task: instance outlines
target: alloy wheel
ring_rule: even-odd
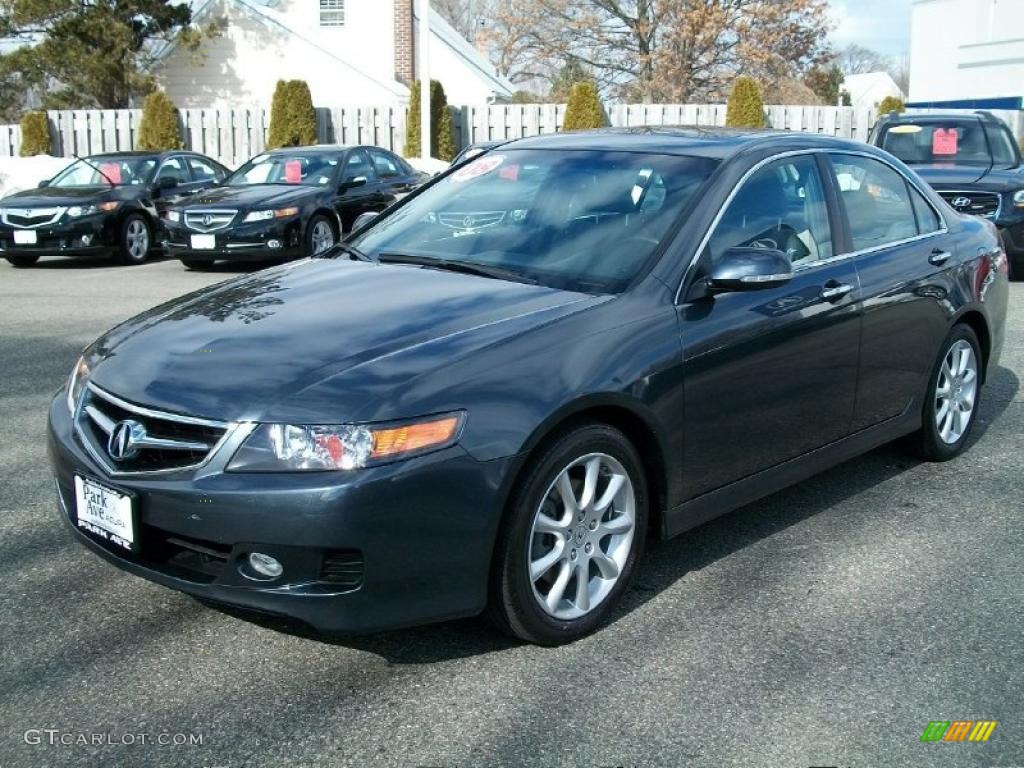
[[[632,480],[620,462],[607,454],[593,453],[577,459],[560,471],[546,492],[533,520],[528,551],[530,579],[534,596],[543,611],[559,620],[577,619],[594,610],[611,592],[628,560],[633,539],[636,517],[636,498]]]
[[[311,237],[312,249],[313,254],[320,254],[334,246],[334,235],[333,230],[328,222],[322,219],[315,222],[313,228]]]
[[[953,344],[946,354],[939,372],[935,392],[935,421],[940,439],[948,445],[956,444],[963,436],[970,423],[975,405],[978,387],[978,371],[977,358],[973,347],[967,340],[961,339]]]
[[[136,218],[129,221],[126,231],[126,243],[128,252],[131,258],[136,261],[142,261],[146,256],[149,249],[149,231],[144,221],[140,219]]]

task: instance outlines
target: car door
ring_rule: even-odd
[[[415,189],[415,179],[408,173],[399,159],[385,150],[372,148],[368,150],[377,176],[380,181],[381,202],[385,207],[396,201],[401,199]]]
[[[949,321],[944,304],[948,282],[943,275],[953,262],[949,244],[942,238],[946,228],[940,214],[912,180],[894,166],[874,156],[834,152],[829,154],[850,241],[848,248],[854,258],[861,281],[864,316],[861,371],[853,426],[855,430],[866,428],[920,407],[920,399]]]
[[[177,200],[191,194],[195,191],[196,185],[183,155],[173,155],[164,158],[154,177],[153,184],[153,197],[157,210],[160,214]]]
[[[349,233],[356,218],[363,212],[383,210],[384,205],[381,198],[380,185],[366,150],[361,148],[349,150],[343,161],[339,179],[338,193],[335,199],[335,206],[341,220],[344,231]]]
[[[227,170],[210,159],[196,155],[189,155],[186,159],[191,171],[193,182],[190,188],[193,194],[208,188],[223,180],[227,174]]]
[[[696,269],[678,310],[684,362],[684,485],[689,499],[787,461],[849,435],[855,401],[861,321],[858,278],[853,259],[837,255],[836,244],[842,241],[835,194],[825,161],[813,153],[795,153],[755,167],[734,191],[706,237]],[[783,286],[750,291],[700,295],[699,280],[726,250],[733,247],[773,247],[788,253],[793,263],[793,278]]]

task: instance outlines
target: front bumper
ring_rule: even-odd
[[[0,256],[13,255],[58,256],[82,256],[108,252],[117,247],[118,235],[111,216],[98,215],[69,221],[63,220],[52,225],[29,229],[20,229],[0,224]],[[34,233],[36,242],[31,244],[14,243],[15,231]]]
[[[56,481],[61,515],[81,542],[118,567],[149,580],[213,601],[297,619],[326,632],[368,632],[476,614],[485,607],[490,560],[501,509],[500,488],[511,459],[479,463],[458,446],[412,460],[351,473],[206,474],[193,470],[160,476],[111,476],[90,457],[75,434],[63,391],[50,404],[48,450]],[[93,537],[77,526],[74,476],[78,474],[135,496],[138,552],[129,552]],[[275,581],[256,582],[241,573],[250,552],[262,552],[277,558],[285,568]]]
[[[251,260],[293,258],[302,256],[304,252],[300,220],[297,216],[289,219],[267,221],[233,225],[226,229],[208,233],[194,231],[180,223],[163,220],[163,247],[169,256],[179,258],[221,260]],[[212,234],[215,243],[212,248],[194,248],[193,236],[201,237]],[[276,241],[276,248],[270,245]]]

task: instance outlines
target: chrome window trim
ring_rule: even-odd
[[[940,229],[911,238],[892,242],[857,251],[837,254],[828,259],[820,260],[801,266],[794,266],[794,272],[804,271],[869,253],[894,247],[948,233],[948,226],[945,217],[929,198],[927,193],[915,179],[910,177],[894,164],[885,158],[873,153],[854,149],[833,149],[820,147],[798,150],[789,150],[771,155],[759,161],[746,171],[731,191],[719,209],[695,250],[684,272],[676,291],[674,304],[679,305],[682,291],[725,213],[741,189],[753,175],[764,167],[776,161],[790,157],[806,155],[848,155],[864,157],[878,161],[890,167],[918,191],[936,214],[941,224]]]

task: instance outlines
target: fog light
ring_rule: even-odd
[[[267,241],[267,246],[272,249],[281,249],[282,245],[281,241],[277,239],[272,239]]]
[[[81,244],[86,247],[90,246],[93,240],[93,235],[88,234],[81,236]]]
[[[283,571],[283,567],[281,563],[273,557],[266,554],[254,552],[249,555],[248,560],[249,565],[257,574],[270,579],[275,579],[282,575]]]

